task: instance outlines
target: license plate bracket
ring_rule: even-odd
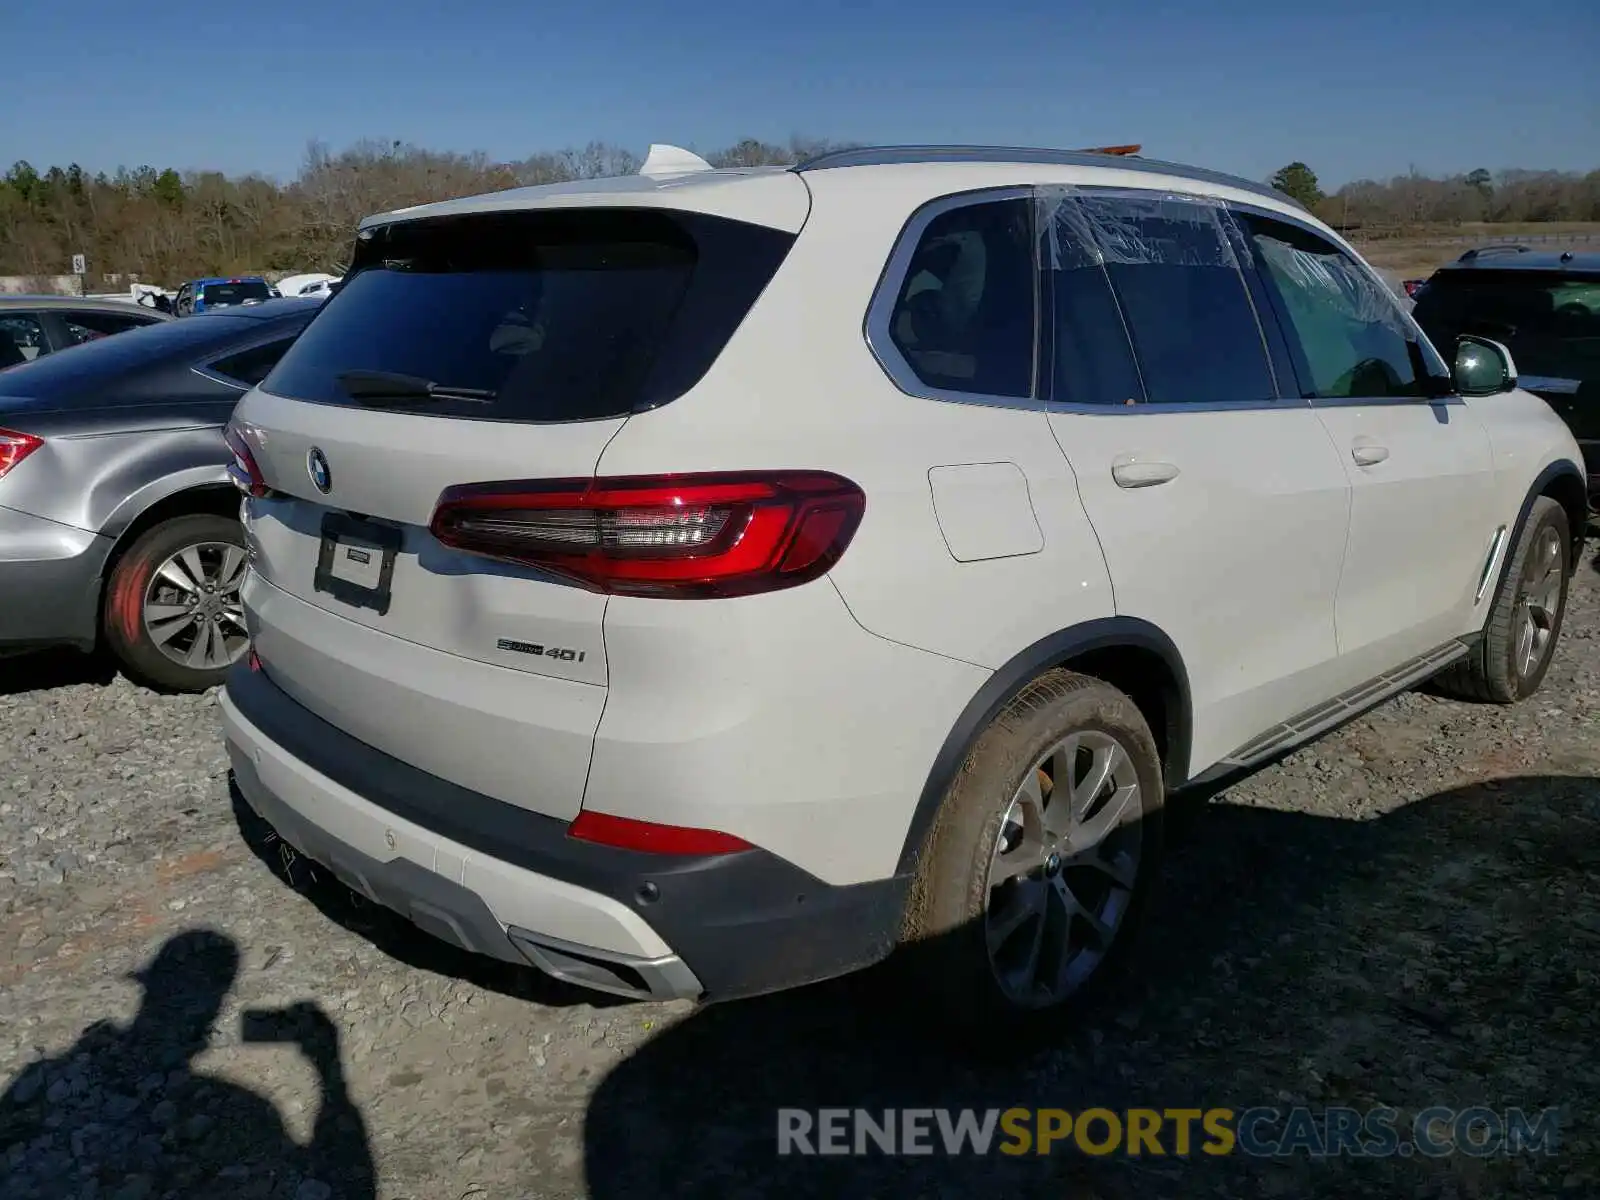
[[[312,587],[350,606],[370,609],[381,615],[386,614],[391,605],[394,562],[402,543],[401,529],[349,514],[330,512],[323,515],[319,554]]]

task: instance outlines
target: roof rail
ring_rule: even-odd
[[[826,152],[804,160],[789,169],[798,173],[850,167],[939,163],[1022,163],[1040,165],[1095,166],[1175,176],[1239,189],[1301,207],[1295,200],[1267,184],[1206,169],[1138,157],[1127,147],[1108,147],[1091,151],[968,145],[915,145],[905,146],[864,147]]]
[[[1482,256],[1501,253],[1526,253],[1531,252],[1531,248],[1523,244],[1495,244],[1479,248],[1470,249],[1462,254],[1457,261],[1462,262],[1474,261]]]

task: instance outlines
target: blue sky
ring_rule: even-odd
[[[1389,0],[1310,5],[1303,0],[1233,0],[1233,4],[971,0],[857,0],[541,3],[536,0],[277,0],[263,5],[189,0],[79,0],[71,4],[36,1],[8,6],[5,69],[8,118],[0,129],[0,166],[24,157],[36,166],[76,161],[92,171],[144,164],[292,176],[313,137],[338,147],[369,136],[510,159],[599,138],[642,152],[654,140],[714,149],[745,135],[780,141],[794,134],[872,142],[979,142],[1058,146],[1143,142],[1146,154],[1261,177],[1294,158],[1308,162],[1328,187],[1352,178],[1514,167],[1600,168],[1600,0]]]

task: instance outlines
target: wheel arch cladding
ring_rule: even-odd
[[[230,483],[204,483],[199,485],[181,488],[161,496],[134,515],[116,535],[114,544],[107,556],[101,575],[101,613],[103,617],[108,582],[117,566],[130,548],[148,531],[168,520],[189,515],[214,515],[237,519],[240,505],[240,492]]]
[[[1027,684],[1046,671],[1064,667],[1098,679],[1126,693],[1145,717],[1158,746],[1168,787],[1174,789],[1187,780],[1191,726],[1191,700],[1187,672],[1177,647],[1165,633],[1151,623],[1131,617],[1113,617],[1094,620],[1056,632],[1032,644],[1000,667],[967,705],[946,738],[922,788],[900,856],[898,874],[914,873],[946,791],[984,729]]]
[[[1581,558],[1588,522],[1588,489],[1584,476],[1565,461],[1552,464],[1541,474],[1525,501],[1513,537],[1519,534],[1535,497],[1544,496],[1557,501],[1566,512],[1573,544],[1570,554],[1569,568],[1575,569]]]

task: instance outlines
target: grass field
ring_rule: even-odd
[[[1351,242],[1374,267],[1412,277],[1424,277],[1434,269],[1457,258],[1471,247],[1506,242],[1517,242],[1538,250],[1589,249],[1600,252],[1600,223],[1553,222],[1547,223],[1512,224],[1470,223],[1446,227],[1405,231],[1399,236],[1364,236],[1360,229],[1346,234]]]

